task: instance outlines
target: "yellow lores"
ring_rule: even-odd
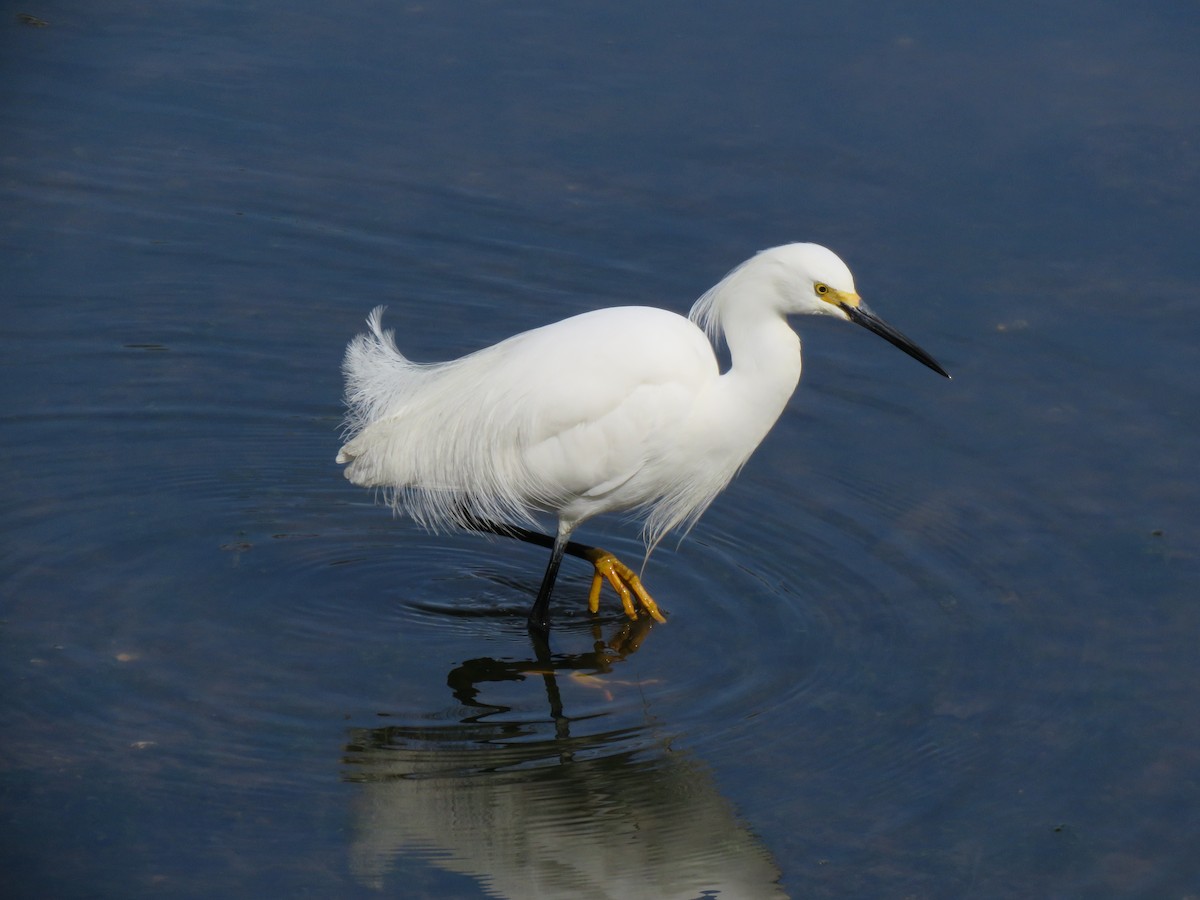
[[[836,306],[849,307],[859,307],[861,303],[861,297],[856,293],[836,290],[823,283],[818,282],[814,286],[815,293],[823,300]]]

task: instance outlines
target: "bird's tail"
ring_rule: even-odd
[[[388,503],[428,528],[470,527],[474,520],[536,524],[528,506],[536,505],[540,487],[531,483],[521,455],[512,446],[520,431],[504,414],[509,407],[486,389],[491,365],[487,350],[448,362],[425,364],[411,362],[397,349],[392,331],[382,329],[382,306],[373,310],[368,319],[368,331],[353,338],[347,349],[343,366],[346,382],[345,442],[337,456],[337,462],[345,465],[344,476],[355,485],[382,488]]]
[[[348,345],[342,366],[346,384],[344,398],[347,409],[344,422],[344,437],[349,441],[371,423],[385,417],[410,398],[419,380],[422,367],[409,361],[396,347],[393,330],[383,330],[382,317],[386,307],[377,305],[367,317],[368,332],[357,335]]]

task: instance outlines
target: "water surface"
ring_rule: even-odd
[[[31,8],[0,20],[3,240],[0,440],[8,470],[1,509],[2,859],[9,896],[782,897],[1189,896],[1200,882],[1197,495],[1197,255],[1200,15],[1106,2],[1052,12],[1033,4],[919,8],[589,4],[254,5],[202,2],[177,10],[135,3]],[[564,570],[551,645],[533,643],[522,624],[545,563],[541,550],[468,535],[427,536],[342,481],[337,465],[341,352],[372,306],[385,302],[402,347],[417,360],[445,359],[556,318],[613,303],[650,303],[680,310],[755,249],[791,240],[822,241],[848,260],[868,301],[954,373],[948,384],[860,329],[804,320],[805,377],[781,423],[685,543],[656,550],[645,575],[670,622],[628,626],[610,593],[598,619],[585,613],[586,572]],[[638,560],[637,523],[591,523],[582,537]]]

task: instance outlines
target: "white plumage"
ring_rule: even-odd
[[[392,505],[429,529],[490,525],[535,526],[537,511],[554,513],[559,521],[555,552],[538,600],[544,608],[567,539],[579,524],[597,514],[630,509],[644,516],[648,551],[672,529],[687,530],[742,466],[784,409],[801,372],[800,341],[785,319],[788,314],[821,314],[851,319],[872,329],[944,375],[933,359],[870,313],[858,298],[850,272],[834,253],[813,244],[792,244],[765,251],[735,269],[696,302],[689,319],[654,307],[620,307],[593,311],[523,333],[454,361],[421,365],[405,358],[382,323],[382,306],[368,316],[369,331],[350,342],[345,359],[348,440],[336,458],[353,484],[384,488]],[[728,342],[732,366],[722,375],[709,337]]]

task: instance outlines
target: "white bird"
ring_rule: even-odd
[[[454,361],[416,364],[401,354],[378,306],[367,319],[370,331],[351,340],[344,361],[347,441],[336,456],[352,484],[384,489],[391,505],[428,529],[459,528],[500,533],[553,548],[528,625],[544,635],[549,628],[548,602],[564,553],[586,559],[595,567],[588,608],[597,612],[602,578],[614,586],[630,619],[638,616],[635,602],[657,621],[666,621],[635,573],[606,551],[569,540],[578,525],[601,513],[631,510],[643,516],[647,554],[673,528],[685,533],[747,460],[785,408],[801,374],[801,345],[786,316],[811,313],[852,321],[876,333],[943,376],[950,377],[932,357],[872,313],[858,296],[850,270],[832,251],[815,244],[793,243],[762,251],[733,270],[696,302],[688,317],[651,307],[613,307],[585,313],[517,335]],[[557,515],[555,538],[536,531],[538,512]],[[722,374],[713,344],[725,340],[732,364]]]

